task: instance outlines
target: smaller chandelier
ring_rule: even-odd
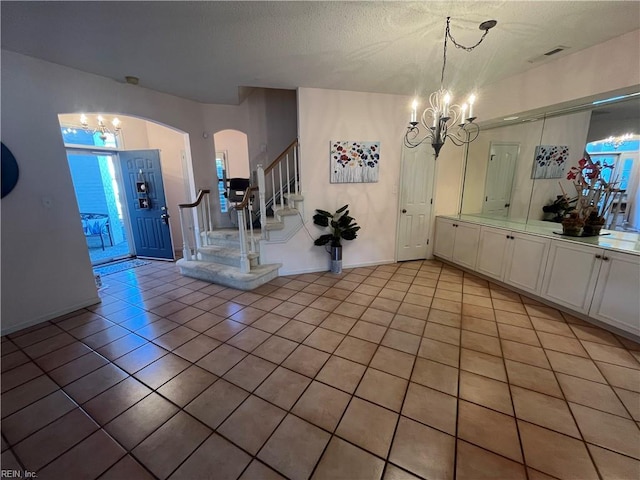
[[[480,24],[479,29],[484,31],[483,35],[475,45],[467,47],[456,42],[450,32],[450,17],[447,17],[444,41],[443,64],[442,68],[440,89],[429,96],[429,105],[418,118],[418,101],[414,100],[408,129],[404,137],[404,145],[410,148],[415,148],[427,140],[431,143],[437,158],[442,147],[447,139],[458,146],[470,143],[478,137],[480,129],[478,125],[473,122],[476,118],[473,110],[476,97],[472,94],[468,98],[467,102],[462,105],[453,104],[451,95],[444,87],[444,77],[446,65],[447,43],[449,38],[456,47],[469,52],[476,48],[483,40],[490,30],[498,23],[494,20],[486,21]]]
[[[604,140],[603,142],[606,147],[611,147],[615,150],[632,140],[634,136],[632,133],[628,133],[615,137],[611,136]]]
[[[107,139],[107,134],[112,134],[117,136],[121,130],[121,121],[115,116],[111,122],[112,128],[107,126],[102,115],[97,115],[97,126],[93,127],[90,126],[87,116],[85,114],[81,114],[80,118],[80,122],[84,130],[92,134],[99,133],[99,138],[104,141]]]

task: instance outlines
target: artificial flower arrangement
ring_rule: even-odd
[[[601,165],[599,161],[593,162],[590,156],[585,152],[584,158],[579,161],[577,166],[572,166],[567,174],[567,180],[572,180],[578,196],[570,201],[575,203],[575,207],[563,221],[563,225],[568,224],[574,232],[568,234],[579,235],[579,229],[583,226],[585,235],[597,235],[605,222],[605,217],[613,202],[618,191],[615,187],[616,182],[608,182],[601,176],[604,169],[613,167],[605,164]]]

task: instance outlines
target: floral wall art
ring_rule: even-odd
[[[380,154],[380,142],[338,141],[331,141],[330,147],[331,167],[330,183],[368,183],[377,182],[378,178]]]
[[[535,156],[532,174],[532,179],[550,179],[563,177],[564,172],[569,153],[569,146],[537,145],[535,152]]]

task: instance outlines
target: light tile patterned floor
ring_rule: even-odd
[[[2,468],[35,471],[40,479],[204,479],[465,479],[640,479],[640,345],[433,260],[350,270],[339,276],[326,273],[281,277],[252,292],[243,292],[179,276],[173,264],[157,263],[105,277],[101,304],[2,338]]]

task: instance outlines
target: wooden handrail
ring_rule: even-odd
[[[234,210],[241,210],[245,208],[248,204],[250,196],[251,196],[251,192],[258,190],[258,186],[252,186],[246,190],[244,194],[243,199],[239,204],[233,205]]]
[[[291,148],[297,145],[298,141],[296,138],[290,145],[286,147],[280,155],[267,167],[266,167],[264,171],[265,175],[275,168],[276,164],[277,164],[284,158]]]
[[[201,189],[198,194],[196,201],[192,203],[179,204],[178,207],[181,208],[191,208],[199,206],[205,194],[209,194],[211,190],[205,189]]]

